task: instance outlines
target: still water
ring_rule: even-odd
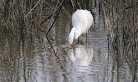
[[[121,74],[119,75],[119,79],[118,76],[117,67],[114,62],[114,56],[108,54],[108,47],[107,32],[105,28],[103,26],[105,25],[99,25],[99,27],[94,29],[90,28],[88,36],[88,42],[86,42],[86,38],[84,33],[80,38],[80,43],[76,40],[73,44],[73,48],[71,49],[68,48],[68,36],[71,26],[70,19],[69,19],[65,17],[61,17],[59,16],[58,20],[54,25],[50,33],[50,36],[46,37],[45,33],[39,32],[41,33],[36,33],[35,31],[31,33],[29,32],[21,38],[20,39],[18,35],[8,35],[1,33],[2,34],[0,41],[0,82],[116,82],[117,80],[118,79],[122,82],[131,82],[132,76],[131,78],[130,71],[128,65],[124,61],[123,66],[123,70],[121,70]]]

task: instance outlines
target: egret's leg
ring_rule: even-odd
[[[86,43],[87,41],[87,32],[86,34]]]
[[[86,42],[88,41],[87,37],[88,39],[87,33],[88,35],[88,29],[86,32]]]
[[[79,36],[78,38],[78,45],[79,43]]]

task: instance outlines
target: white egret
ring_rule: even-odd
[[[75,11],[75,12],[72,16],[72,24],[73,28],[72,28],[70,33],[69,36],[69,46],[67,47],[72,48],[71,46],[73,42],[74,39],[78,39],[79,36],[83,33],[87,33],[89,28],[92,26],[93,21],[93,17],[90,11],[86,10],[79,10]]]

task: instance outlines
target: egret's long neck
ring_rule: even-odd
[[[76,29],[74,26],[71,30],[70,34],[69,35],[69,43],[71,43],[72,45],[74,37]]]

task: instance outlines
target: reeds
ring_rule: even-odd
[[[5,30],[11,30],[11,32],[16,33],[24,33],[29,30],[30,32],[30,30],[35,29],[41,31],[46,31],[45,28],[46,30],[51,23],[49,22],[53,22],[54,16],[58,15],[57,14],[56,10],[57,11],[59,11],[59,8],[63,0],[45,0],[47,1],[43,0],[24,0],[26,1],[22,0],[20,1],[18,0],[1,0],[0,3],[1,7],[0,5],[0,23],[2,24],[1,26],[1,30],[7,29]]]
[[[105,21],[106,26],[108,30],[109,37],[109,41],[110,49],[109,48],[110,54],[108,55],[114,55],[114,59],[115,58],[113,62],[116,62],[117,68],[118,77],[117,75],[117,81],[120,81],[120,77],[119,76],[121,71],[122,65],[123,62],[126,61],[131,71],[132,77],[132,81],[134,82],[136,81],[138,76],[137,77],[138,60],[137,62],[138,56],[138,51],[137,53],[138,47],[138,19],[138,14],[137,2],[135,0],[131,1],[127,0],[126,1],[118,0],[111,1],[105,0],[102,1],[103,14]]]
[[[2,27],[1,30],[4,29],[10,30],[14,33],[26,32],[26,30],[28,30],[37,29],[37,30],[45,32],[48,27],[50,28],[52,24],[51,22],[54,22],[55,18],[53,17],[57,16],[59,11],[63,9],[66,10],[61,6],[66,6],[66,4],[72,4],[72,8],[70,8],[75,10],[79,8],[83,9],[87,9],[91,10],[91,4],[90,0],[85,0],[87,1],[81,0],[82,1],[72,0],[39,0],[20,0],[22,1],[14,0],[1,0],[0,3],[0,23],[2,23]]]

